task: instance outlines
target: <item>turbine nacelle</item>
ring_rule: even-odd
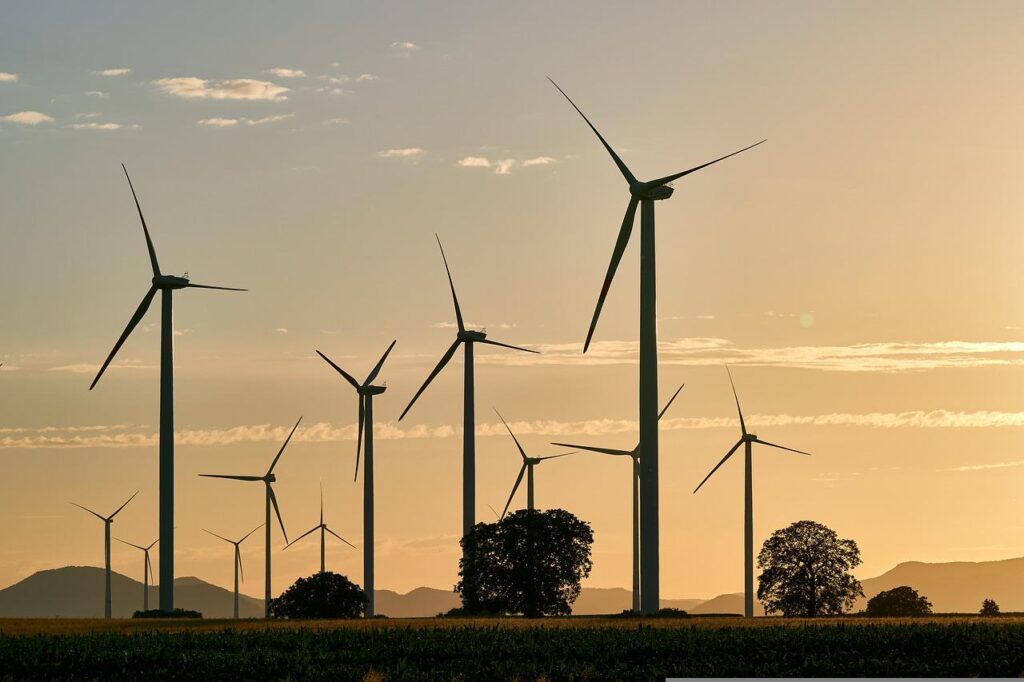
[[[277,481],[276,475],[272,473],[268,473],[263,479],[266,484],[269,485]]]
[[[182,289],[189,286],[189,280],[187,277],[171,275],[161,275],[153,276],[152,281],[154,287],[160,289]]]
[[[664,200],[670,198],[674,192],[674,188],[668,184],[650,186],[650,183],[641,183],[630,187],[630,194],[642,200]]]
[[[368,385],[360,386],[357,391],[359,395],[367,395],[372,396],[381,394],[386,391],[387,387],[386,386]]]
[[[457,339],[462,342],[467,342],[482,341],[486,339],[486,332],[477,330],[460,330],[457,334]]]

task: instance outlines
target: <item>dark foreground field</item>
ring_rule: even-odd
[[[905,621],[841,619],[810,622],[775,619],[690,619],[650,621],[574,617],[533,623],[521,620],[449,620],[417,619],[359,622],[265,624],[257,620],[235,624],[223,621],[156,623],[118,621],[0,620],[0,678],[207,679],[538,679],[657,679],[671,676],[954,676],[1016,677],[1024,673],[1024,621],[1017,619],[944,619]]]

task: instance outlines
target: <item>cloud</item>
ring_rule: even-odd
[[[481,157],[466,157],[458,161],[458,165],[462,167],[479,167],[488,168],[491,166],[491,162],[487,158]]]
[[[505,159],[503,160],[499,160],[495,162],[495,174],[500,175],[510,175],[512,168],[518,163],[513,159]]]
[[[95,118],[101,115],[99,112],[83,112],[74,114],[74,119],[78,120],[85,119],[90,119]]]
[[[256,119],[242,118],[238,119],[230,118],[216,118],[200,119],[197,123],[202,126],[218,128],[234,127],[240,124],[251,126],[261,126],[293,118],[295,114],[280,114]]]
[[[555,163],[556,160],[552,157],[546,156],[540,156],[522,161],[522,166],[527,167],[538,165],[547,165]]]
[[[94,374],[99,371],[100,364],[84,363],[73,363],[48,368],[47,371],[56,372],[67,372],[79,374]],[[157,369],[158,365],[147,364],[140,361],[126,360],[120,360],[112,363],[107,369],[141,369],[150,370]]]
[[[766,366],[853,372],[890,372],[923,371],[937,369],[1024,365],[1024,342],[976,342],[954,341],[930,342],[885,342],[839,346],[801,346],[770,348],[740,348],[727,339],[694,337],[659,342],[659,363],[665,365],[708,366],[732,365],[747,366]],[[601,365],[634,364],[638,358],[638,343],[627,341],[601,341],[592,343],[587,354],[582,355],[582,343],[550,344],[533,345],[542,354],[529,356],[488,354],[479,357],[478,361],[490,364],[525,365]]]
[[[408,159],[415,158],[422,156],[425,152],[422,148],[396,148],[383,150],[377,153],[380,158],[404,158]]]
[[[373,74],[365,73],[358,76],[356,80],[358,82],[370,82],[379,80],[379,76]]]
[[[108,77],[117,77],[129,74],[133,69],[125,67],[121,67],[119,68],[113,68],[92,72],[93,74]]]
[[[470,321],[465,323],[465,327],[473,329],[509,329],[516,328],[517,324],[503,322],[487,324],[482,324]],[[438,322],[431,325],[435,328],[450,329],[456,329],[458,324],[451,322]]]
[[[288,333],[289,331],[287,328],[283,327],[279,327],[272,330],[279,333]]]
[[[121,129],[123,127],[121,124],[110,122],[89,122],[85,123],[74,123],[71,127],[77,130],[81,129],[109,131]]]
[[[31,111],[23,111],[0,117],[1,120],[22,125],[35,126],[44,123],[53,123],[55,119],[48,115],[39,112]]]
[[[280,78],[302,78],[306,77],[306,73],[300,69],[293,69],[281,67],[277,67],[266,70],[268,72]]]
[[[101,99],[105,99],[109,97],[109,94],[105,92],[94,90],[84,92],[84,94],[87,96],[93,97]]]
[[[419,46],[409,41],[397,41],[390,44],[395,56],[406,57],[410,56],[415,51],[419,49]]]
[[[186,99],[238,100],[284,101],[288,98],[285,93],[289,92],[289,88],[267,81],[248,79],[237,79],[217,81],[202,79],[195,77],[176,77],[156,80],[152,83],[165,93]]]
[[[528,167],[542,165],[547,165],[555,162],[554,157],[542,156],[520,161],[515,159],[504,159],[492,161],[485,157],[470,156],[461,159],[457,162],[460,167],[473,168],[493,168],[496,175],[507,175],[511,174],[512,170],[517,167]]]
[[[211,127],[230,127],[235,126],[239,123],[239,119],[214,117],[215,118],[200,119],[197,123],[199,125]]]
[[[967,465],[944,469],[944,471],[958,472],[973,471],[996,469],[1015,467],[1024,465],[1024,460],[1015,460],[1011,461],[976,465]]]
[[[0,71],[0,83],[11,83],[18,82],[20,76],[17,74],[5,72]]]
[[[336,125],[346,125],[350,123],[349,119],[340,117],[333,118],[327,119],[322,122],[323,125],[335,126]]]
[[[319,76],[319,80],[324,81],[333,85],[342,85],[350,82],[351,78],[346,75],[342,74],[335,76],[329,76],[327,75]]]

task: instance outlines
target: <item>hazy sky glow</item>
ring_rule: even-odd
[[[67,501],[111,511],[136,488],[142,493],[116,520],[113,535],[147,545],[157,534],[158,312],[152,309],[94,392],[87,386],[149,285],[145,245],[120,163],[130,170],[164,269],[208,284],[249,287],[248,294],[189,290],[175,296],[178,573],[230,585],[230,555],[201,526],[233,538],[262,520],[262,490],[197,477],[196,473],[263,471],[299,414],[304,424],[275,472],[284,521],[294,535],[316,524],[318,484],[323,480],[329,525],[361,547],[361,482],[353,485],[356,403],[352,390],[313,353],[321,349],[355,376],[364,376],[393,337],[399,340],[383,374],[389,391],[377,399],[377,586],[399,590],[455,584],[461,516],[461,353],[399,425],[397,416],[452,339],[454,318],[434,231],[442,236],[466,318],[498,340],[540,349],[536,356],[483,348],[477,355],[478,520],[502,506],[521,464],[491,407],[500,409],[529,449],[544,455],[560,437],[624,448],[636,444],[637,248],[627,250],[588,355],[579,352],[629,195],[611,161],[545,76],[558,79],[642,179],[681,170],[767,137],[765,145],[683,180],[658,211],[660,376],[662,396],[687,383],[662,425],[662,595],[703,598],[742,588],[742,470],[732,461],[695,497],[691,491],[736,439],[738,428],[723,365],[731,365],[749,421],[765,439],[816,453],[811,459],[769,450],[755,453],[755,542],[794,519],[820,520],[861,544],[864,578],[902,561],[1003,559],[1024,552],[1019,490],[1024,481],[1024,314],[1020,256],[1024,249],[1024,93],[1013,76],[1024,61],[1022,2],[900,2],[649,2],[642,15],[623,3],[174,3],[15,4],[0,10],[0,453],[3,464],[0,587],[42,568],[102,562],[102,527]],[[579,454],[537,469],[537,504],[568,508],[595,526],[593,587],[630,585],[630,465],[616,458]],[[275,555],[275,591],[317,568],[314,541]],[[328,549],[328,566],[361,582],[361,554],[339,544]],[[249,594],[260,587],[262,541],[244,546]],[[114,569],[140,578],[136,550],[114,546]]]

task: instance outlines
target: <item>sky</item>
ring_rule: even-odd
[[[710,597],[742,586],[742,465],[737,457],[695,495],[691,491],[737,439],[739,428],[724,366],[731,366],[748,422],[764,439],[814,453],[754,452],[755,544],[794,520],[816,519],[859,543],[865,579],[904,561],[992,560],[1024,554],[1020,485],[1024,482],[1024,298],[1019,259],[1024,243],[1024,94],[1013,77],[1024,60],[1021,2],[651,2],[642,14],[622,3],[6,3],[0,11],[0,455],[1,464],[0,587],[48,567],[102,564],[102,525],[68,501],[109,513],[137,489],[141,494],[116,518],[113,535],[143,545],[157,537],[158,309],[155,305],[94,391],[87,386],[148,287],[150,274],[142,234],[120,163],[131,173],[164,270],[206,284],[247,287],[248,293],[190,290],[175,294],[177,573],[231,586],[231,550],[200,529],[238,537],[263,520],[260,486],[198,477],[198,473],[263,473],[298,416],[304,423],[276,468],[282,515],[292,538],[316,524],[321,482],[330,527],[362,548],[362,481],[354,483],[356,400],[352,389],[314,354],[318,348],[360,379],[394,338],[398,342],[380,377],[389,389],[376,400],[377,588],[451,587],[457,579],[461,517],[461,353],[399,423],[396,418],[454,337],[454,313],[434,233],[441,235],[466,320],[498,340],[541,350],[535,357],[490,347],[477,351],[477,519],[503,507],[521,462],[492,408],[500,410],[532,454],[555,454],[558,439],[631,449],[637,440],[638,249],[631,243],[609,295],[590,352],[580,352],[629,192],[594,135],[545,78],[558,80],[642,180],[680,171],[765,138],[755,149],[679,181],[657,211],[660,384],[663,400],[687,384],[661,425],[661,590],[663,597]],[[580,454],[541,464],[536,477],[538,506],[565,508],[593,524],[593,587],[630,586],[630,470],[620,458]],[[275,530],[275,592],[318,567],[314,537],[286,550]],[[362,554],[336,542],[328,548],[328,567],[362,582]],[[244,546],[248,594],[261,593],[263,541]],[[113,569],[141,579],[140,553],[115,542]]]

